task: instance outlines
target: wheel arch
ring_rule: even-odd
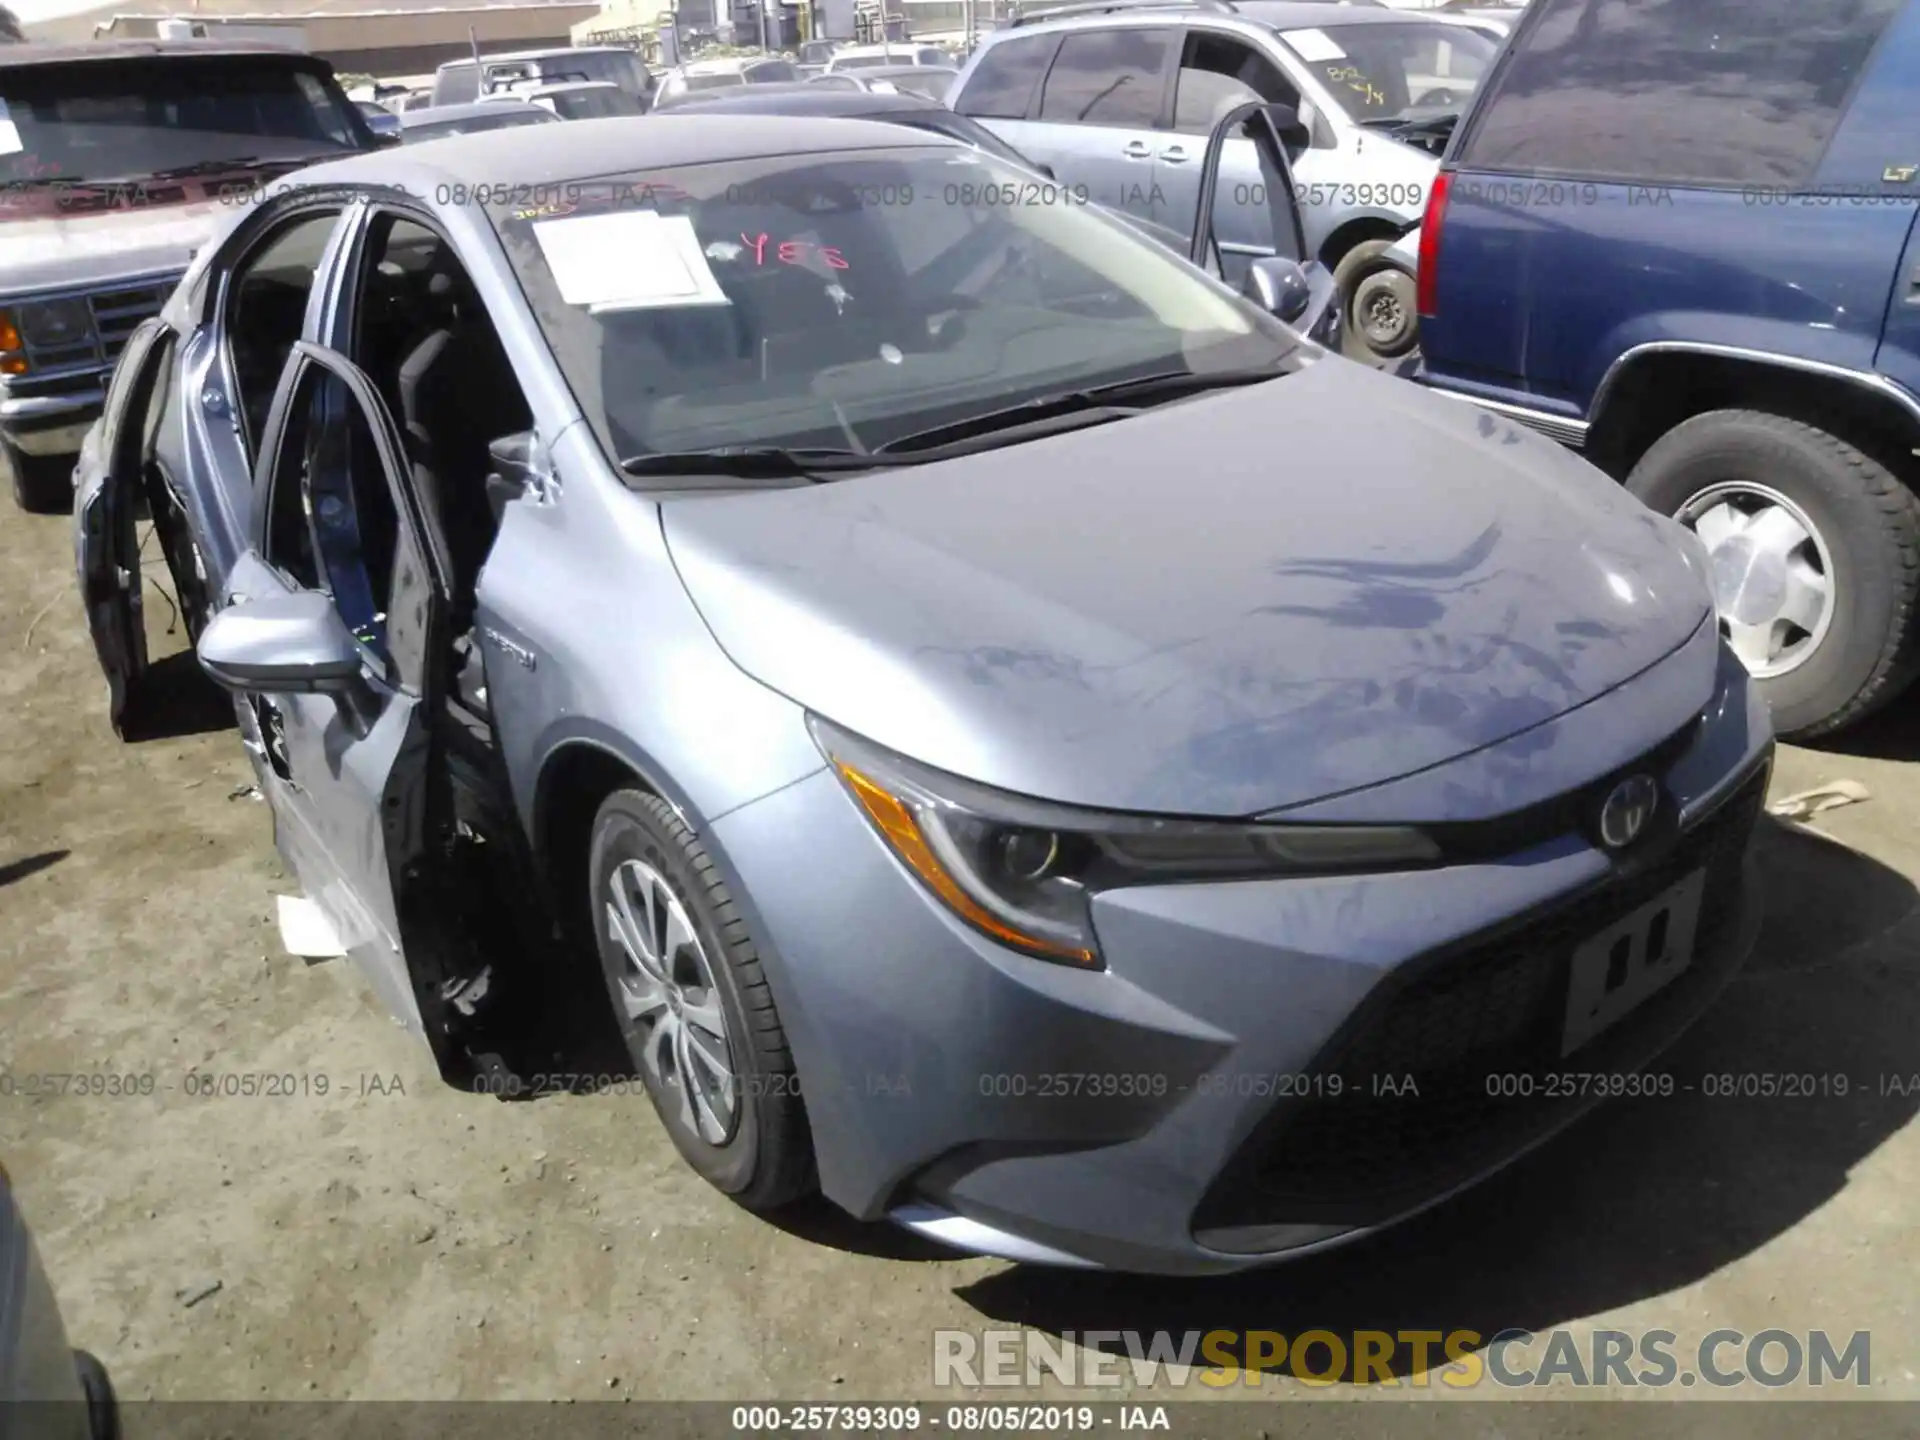
[[[1374,240],[1395,241],[1418,226],[1377,214],[1357,217],[1344,222],[1322,242],[1317,258],[1330,271],[1334,270],[1351,250],[1362,243]]]
[[[1583,449],[1589,459],[1622,481],[1658,438],[1693,416],[1725,409],[1757,410],[1823,428],[1872,456],[1912,488],[1915,450],[1920,447],[1920,399],[1882,376],[1798,357],[1692,342],[1658,342],[1633,348],[1612,363],[1596,388]]]

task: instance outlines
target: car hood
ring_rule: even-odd
[[[1523,732],[1621,685],[1678,649],[1707,616],[1710,594],[1677,529],[1584,462],[1510,421],[1346,362],[1324,357],[1290,378],[1177,403],[1134,418],[942,463],[770,493],[668,499],[662,508],[667,539],[688,591],[720,644],[742,669],[820,715],[923,763],[1009,790],[1071,804],[1188,815],[1245,816],[1325,798],[1433,766]]]
[[[185,271],[198,247],[235,215],[234,205],[212,201],[168,206],[142,206],[86,214],[11,218],[0,212],[0,286],[13,293],[57,287],[85,287],[121,279]]]

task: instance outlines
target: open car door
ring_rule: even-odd
[[[456,985],[448,984],[434,851],[450,827],[450,797],[435,727],[447,682],[451,562],[437,521],[415,493],[398,428],[369,378],[340,353],[303,340],[294,347],[278,385],[260,451],[252,545],[231,572],[231,602],[209,621],[197,647],[203,668],[251,707],[264,745],[255,758],[275,817],[277,845],[306,892],[392,1013],[432,1044],[446,1074],[454,1054]]]
[[[136,522],[144,495],[150,420],[165,403],[162,378],[170,372],[174,335],[166,321],[156,317],[141,324],[129,338],[110,381],[102,415],[85,440],[79,462],[74,516],[77,577],[96,651],[108,683],[110,717],[116,733],[126,739],[135,726],[141,684],[148,670],[139,535]],[[175,574],[176,590],[186,588]]]

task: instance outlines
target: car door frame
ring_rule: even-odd
[[[123,474],[129,437],[126,426],[137,402],[143,420],[158,384],[169,345],[178,354],[179,334],[164,314],[143,321],[126,340],[109,382],[99,421],[87,442],[93,454],[93,475],[75,497],[76,566],[90,633],[109,688],[109,719],[116,734],[126,740],[138,716],[138,694],[150,665],[144,627],[144,603],[139,538],[134,527],[143,476]]]
[[[228,332],[235,279],[306,212],[334,212],[334,226],[321,253],[307,299],[299,341],[319,337],[328,311],[341,248],[359,227],[355,207],[365,208],[361,195],[349,188],[298,192],[270,201],[224,239],[221,252],[201,284],[192,333],[180,349],[184,393],[195,398],[186,408],[188,450],[200,449],[199,471],[210,475],[244,477],[244,493],[222,480],[206,488],[216,493],[193,496],[201,507],[197,539],[209,570],[209,604],[216,610],[229,602],[227,575],[250,543],[259,469],[259,437],[248,437],[244,431],[243,405]]]
[[[256,587],[275,586],[287,594],[305,587],[266,557],[274,494],[287,464],[304,465],[304,456],[289,454],[289,431],[299,417],[296,404],[315,368],[337,381],[366,417],[400,528],[411,533],[420,568],[418,595],[401,596],[402,567],[396,566],[390,614],[417,600],[422,607],[422,653],[416,681],[374,662],[363,681],[369,697],[354,701],[327,696],[255,697],[262,702],[290,700],[330,725],[328,709],[347,735],[330,774],[313,775],[287,752],[287,774],[266,765],[261,781],[275,803],[276,838],[310,898],[319,902],[386,1005],[409,1030],[426,1035],[445,1071],[452,1039],[439,986],[441,954],[432,943],[431,848],[451,805],[434,733],[445,690],[445,657],[452,574],[445,537],[416,492],[398,427],[371,379],[344,353],[304,337],[294,345],[276,388],[256,471],[249,549],[237,571]],[[380,841],[346,857],[324,843],[319,807],[354,798],[344,788],[348,745],[368,745],[383,721],[388,756],[372,753],[368,770],[382,766],[379,811],[370,830]],[[349,913],[334,886],[344,886],[359,913]],[[309,530],[316,561],[323,552]]]

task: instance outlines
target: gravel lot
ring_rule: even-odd
[[[0,1071],[153,1075],[152,1096],[0,1097],[0,1146],[51,1270],[74,1339],[105,1358],[126,1398],[964,1398],[932,1391],[932,1331],[1020,1325],[1055,1331],[1154,1329],[1672,1328],[1687,1342],[1718,1328],[1873,1333],[1873,1395],[1919,1399],[1920,1094],[1897,1093],[1920,1068],[1920,705],[1831,751],[1782,754],[1777,793],[1847,777],[1869,786],[1871,800],[1818,818],[1818,835],[1771,826],[1763,842],[1771,909],[1760,951],[1733,989],[1670,1058],[1680,1080],[1732,1071],[1849,1076],[1848,1098],[1618,1101],[1498,1180],[1388,1235],[1332,1255],[1225,1281],[1163,1282],[1033,1271],[945,1255],[893,1231],[856,1225],[818,1207],[777,1226],[735,1210],[680,1164],[642,1097],[555,1097],[507,1105],[441,1087],[426,1054],[380,1015],[347,962],[308,963],[280,952],[272,897],[292,889],[273,852],[266,807],[236,790],[252,778],[218,702],[175,737],[124,747],[114,739],[72,581],[68,526],[0,511]],[[184,1093],[188,1069],[292,1074],[304,1095],[207,1098]],[[178,647],[165,602],[148,592],[155,653]],[[1291,1378],[1224,1394],[1270,1397]]]

